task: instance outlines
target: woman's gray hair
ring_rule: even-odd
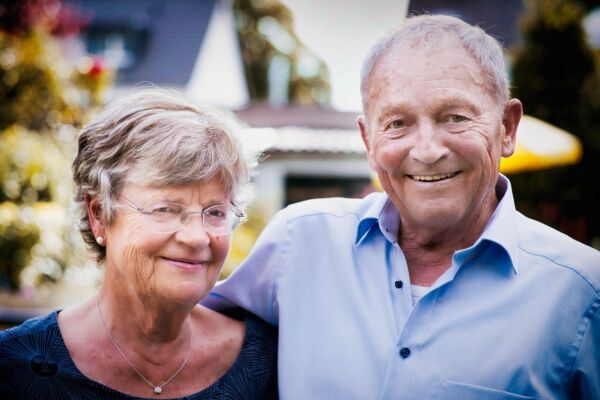
[[[250,180],[256,168],[256,158],[244,153],[237,135],[239,128],[232,118],[215,110],[195,105],[176,92],[152,88],[138,90],[111,103],[94,120],[84,127],[79,137],[77,154],[72,166],[75,189],[75,200],[80,216],[80,230],[85,241],[99,263],[105,259],[105,248],[97,244],[91,228],[85,204],[86,197],[96,198],[101,208],[101,218],[106,225],[110,225],[112,218],[112,204],[120,194],[124,184],[128,182],[145,186],[161,186],[182,184],[192,182],[207,182],[216,176],[220,179],[229,198],[242,210],[251,197]]]
[[[366,112],[369,85],[371,76],[378,61],[392,48],[412,49],[418,46],[419,50],[432,50],[444,46],[460,45],[474,58],[481,67],[489,87],[490,94],[497,98],[499,102],[504,103],[509,97],[509,86],[507,73],[503,56],[503,49],[499,42],[480,28],[469,24],[455,17],[440,15],[421,15],[407,18],[399,28],[390,32],[378,40],[370,50],[362,64],[361,75],[361,90],[363,111]]]

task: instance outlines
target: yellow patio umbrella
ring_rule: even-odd
[[[514,154],[507,158],[502,158],[500,168],[501,172],[506,174],[543,169],[577,163],[581,159],[582,149],[580,141],[573,135],[557,127],[531,116],[523,115],[517,131],[517,140]]]
[[[578,163],[582,154],[582,145],[577,137],[557,127],[536,118],[524,114],[518,126],[516,147],[513,155],[507,158],[501,158],[500,171],[505,174],[537,170]],[[372,182],[377,190],[383,191],[377,176],[373,173]]]

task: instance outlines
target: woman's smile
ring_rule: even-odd
[[[197,259],[168,257],[159,257],[165,261],[169,264],[175,267],[185,269],[200,269],[206,266],[210,263],[210,260]]]

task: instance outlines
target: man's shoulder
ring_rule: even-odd
[[[567,268],[572,270],[587,280],[595,287],[597,291],[600,291],[600,251],[584,244],[549,226],[518,213],[519,225],[519,237],[518,246],[521,251],[531,256],[546,259],[550,265],[562,268]]]
[[[279,213],[289,220],[307,217],[316,217],[323,216],[342,217],[350,215],[356,216],[358,219],[362,218],[375,203],[382,200],[383,193],[372,193],[361,199],[337,197],[312,199],[291,204]]]

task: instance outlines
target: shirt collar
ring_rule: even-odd
[[[392,242],[396,241],[399,222],[400,221],[398,213],[385,192],[382,193],[378,193],[375,199],[360,219],[358,225],[355,240],[355,245],[359,245],[364,241],[368,234],[377,225],[385,237]],[[392,222],[389,220],[395,220],[396,228],[396,232],[394,232],[390,235],[390,227],[381,226],[388,220],[392,226]],[[388,214],[395,213],[395,217]]]
[[[480,243],[488,241],[496,244],[503,248],[510,260],[514,273],[518,273],[518,238],[515,203],[510,182],[505,176],[500,174],[496,186],[496,194],[500,201],[481,235],[472,248],[477,247]]]
[[[453,257],[454,261],[459,265],[463,264],[468,260],[476,256],[479,250],[487,245],[492,244],[500,247],[506,255],[514,274],[518,273],[518,257],[517,246],[518,240],[516,226],[516,211],[511,186],[509,180],[500,173],[495,189],[499,202],[495,210],[488,221],[482,233],[472,246],[456,251]]]
[[[515,220],[516,210],[510,182],[504,175],[500,174],[496,186],[496,194],[499,199],[499,203],[479,238],[471,247],[458,251],[455,256],[460,259],[467,259],[474,249],[487,242],[495,243],[504,249],[511,263],[514,273],[518,272],[518,262],[516,222]],[[397,241],[400,219],[398,212],[386,193],[380,193],[360,219],[358,224],[355,241],[357,246],[363,243],[368,234],[374,227],[378,227],[386,239],[392,243]]]

